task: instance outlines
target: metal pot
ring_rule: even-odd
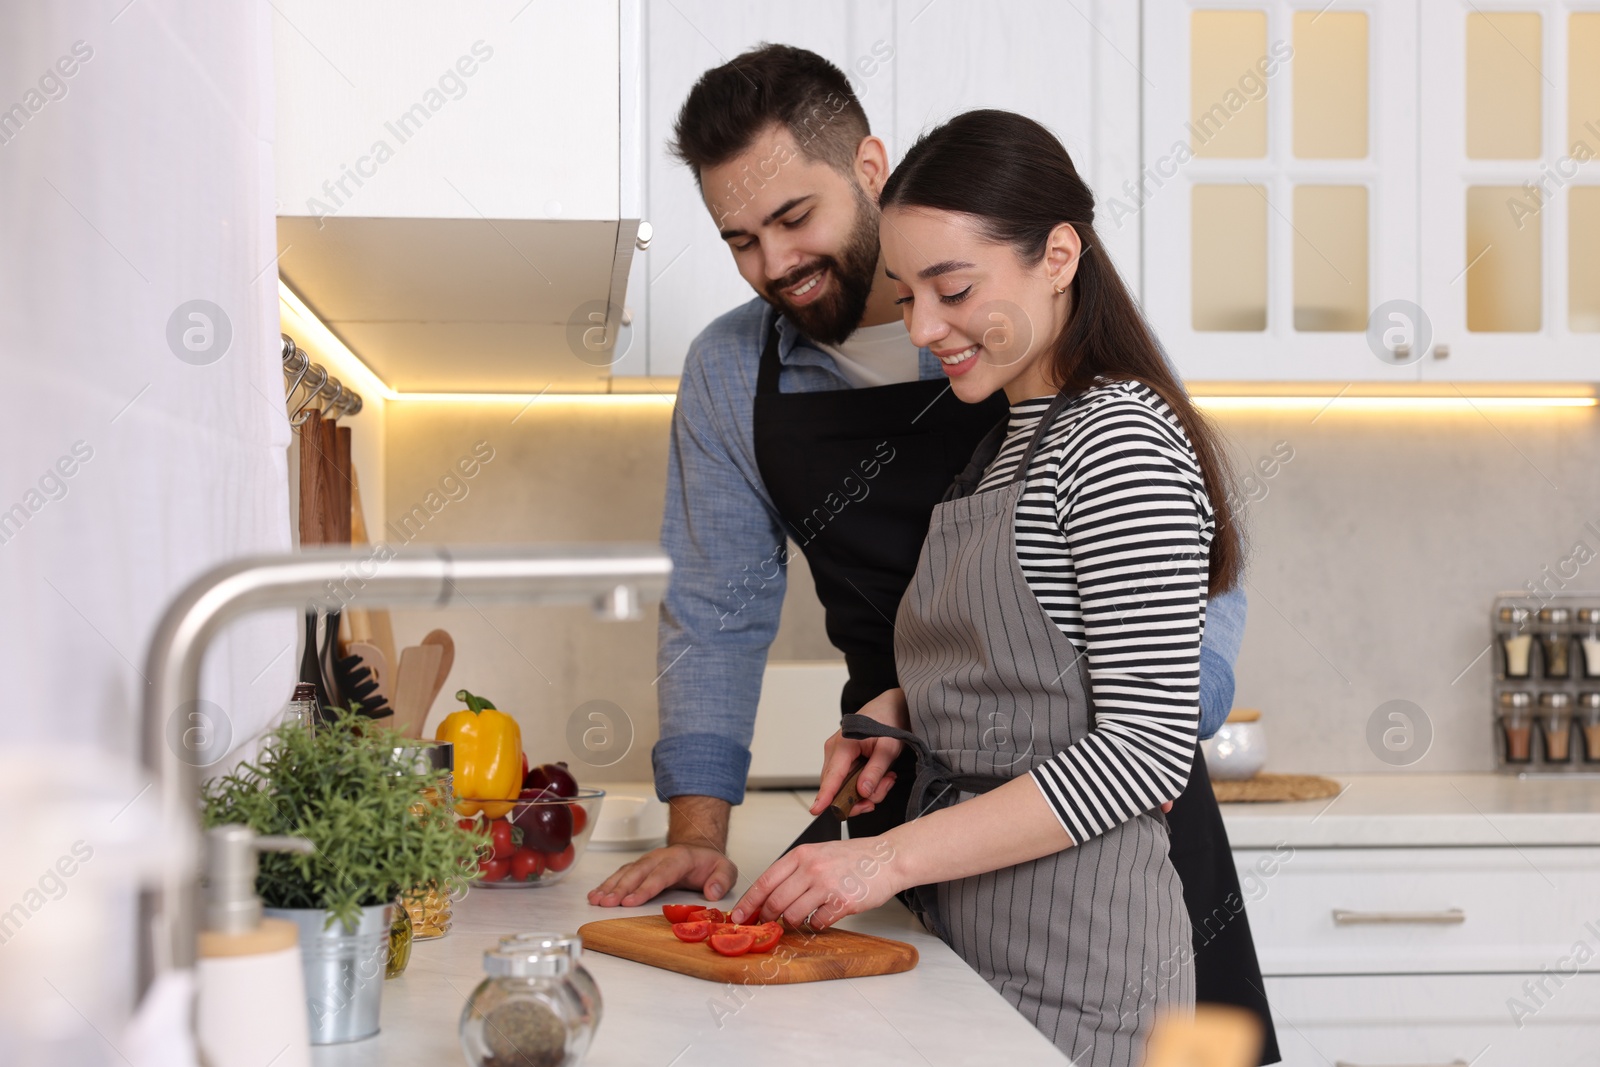
[[[364,907],[354,928],[346,927],[335,919],[329,924],[330,912],[320,909],[264,909],[267,916],[290,920],[297,925],[305,980],[310,1044],[317,1045],[344,1043],[370,1038],[379,1032],[379,1018],[393,916],[393,904]]]

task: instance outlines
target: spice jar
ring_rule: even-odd
[[[408,773],[424,776],[445,772],[439,787],[422,790],[422,797],[412,808],[413,814],[421,814],[427,804],[453,804],[453,744],[448,742],[417,740],[394,749],[396,761]],[[441,937],[450,930],[452,915],[451,898],[442,886],[431,882],[401,893],[401,904],[410,917],[412,940],[419,941]]]
[[[1562,763],[1571,761],[1571,745],[1572,711],[1570,694],[1563,692],[1546,692],[1539,695],[1539,715],[1545,762]]]
[[[574,958],[576,936],[559,934],[526,934],[503,938],[495,948],[484,952],[485,979],[474,991],[463,1010],[459,1026],[462,1046],[469,1067],[574,1067],[581,1062],[592,1039],[599,1008],[597,989]]]
[[[1600,607],[1580,608],[1577,614],[1579,640],[1583,655],[1584,676],[1590,678],[1600,678]]]
[[[1503,656],[1504,676],[1510,678],[1525,678],[1530,676],[1533,638],[1529,628],[1533,615],[1527,607],[1505,606],[1499,609],[1496,628],[1496,637]]]
[[[586,1016],[592,1028],[598,1026],[602,1010],[602,1002],[599,990],[591,974],[582,964],[582,938],[576,935],[565,935],[546,933],[502,935],[500,945],[508,946],[514,951],[520,947],[530,944],[542,946],[548,943],[556,944],[566,951],[572,962],[571,974],[573,982],[584,1003]]]
[[[1544,678],[1568,678],[1571,673],[1571,656],[1572,634],[1570,628],[1570,611],[1563,607],[1547,607],[1538,611],[1538,618],[1541,648],[1543,654]]]
[[[1590,762],[1600,762],[1600,692],[1588,691],[1579,694],[1577,716],[1582,729],[1585,747],[1584,758]]]
[[[1533,727],[1532,698],[1530,693],[1525,691],[1512,691],[1500,693],[1499,720],[1505,743],[1505,760],[1509,763],[1526,763],[1531,761],[1531,746]]]

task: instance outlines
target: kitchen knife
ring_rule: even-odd
[[[807,828],[784,850],[784,854],[803,844],[836,841],[842,839],[842,827],[850,811],[862,797],[857,790],[857,780],[866,763],[865,758],[858,758],[827,810],[815,818]]]

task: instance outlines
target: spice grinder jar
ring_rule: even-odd
[[[1510,691],[1499,694],[1499,722],[1504,743],[1505,762],[1523,764],[1531,761],[1533,727],[1533,702],[1531,693],[1524,691]]]
[[[1572,664],[1570,655],[1572,642],[1571,613],[1566,607],[1546,607],[1538,611],[1538,626],[1543,664],[1543,676],[1552,679],[1562,679],[1570,677]]]
[[[1600,607],[1588,607],[1577,610],[1577,628],[1578,640],[1582,653],[1583,675],[1587,678],[1600,678]]]
[[[1547,763],[1566,763],[1571,761],[1572,707],[1571,694],[1564,692],[1546,692],[1539,695],[1539,721],[1544,758]]]
[[[1501,607],[1497,614],[1495,631],[1497,643],[1501,653],[1501,664],[1505,678],[1527,678],[1531,674],[1533,635],[1531,631],[1532,613],[1530,608],[1512,605]]]
[[[1585,691],[1578,694],[1576,718],[1581,728],[1584,744],[1584,757],[1587,762],[1600,763],[1600,691]]]

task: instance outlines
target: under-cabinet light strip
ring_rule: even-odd
[[[1493,409],[1593,408],[1600,402],[1595,396],[1534,396],[1278,395],[1198,395],[1193,396],[1196,405],[1209,411],[1281,411],[1328,410],[1382,412],[1454,412]],[[316,330],[322,346],[335,349],[361,371],[360,389],[390,401],[433,403],[486,404],[579,403],[642,407],[671,405],[676,400],[675,391],[616,392],[547,392],[518,394],[458,392],[399,392],[388,386],[320,320],[318,316],[280,279],[279,293],[282,303]]]

